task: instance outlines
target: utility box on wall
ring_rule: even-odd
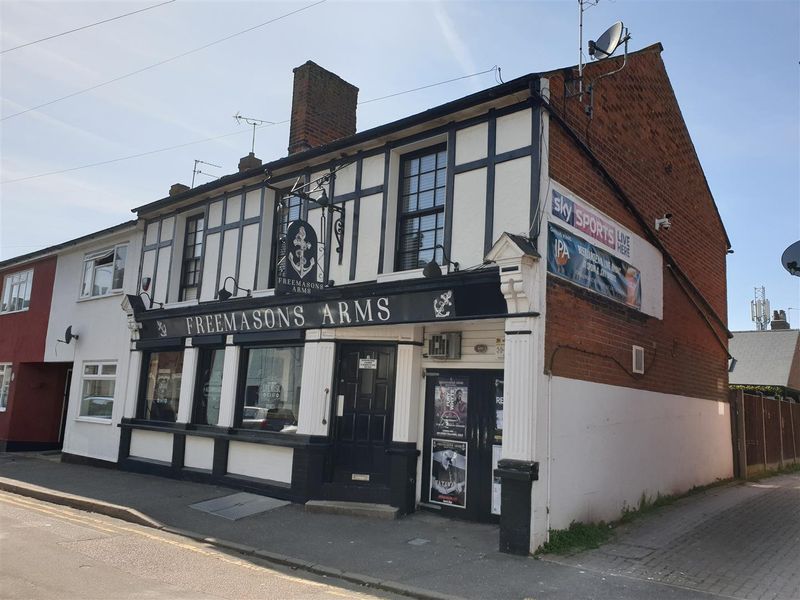
[[[437,334],[432,334],[429,340],[428,347],[428,357],[441,360],[457,360],[461,358],[461,332],[444,332]]]

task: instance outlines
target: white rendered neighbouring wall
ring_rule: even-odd
[[[128,230],[92,241],[64,251],[58,255],[45,352],[45,362],[73,362],[73,369],[63,445],[63,452],[114,462],[118,459],[120,432],[118,425],[122,417],[128,379],[130,336],[127,316],[121,306],[125,293],[135,293],[137,282],[142,230],[133,226]],[[128,241],[128,246],[122,293],[79,300],[84,260],[87,253],[112,247]],[[79,416],[82,387],[83,365],[87,362],[116,363],[115,393],[111,420]],[[71,325],[74,334],[79,335],[69,345],[56,341],[63,338],[66,327]]]
[[[593,522],[618,519],[625,508],[636,508],[643,493],[648,497],[685,492],[693,487],[733,476],[729,405],[723,402],[665,394],[553,376],[551,385],[552,427],[551,498],[551,529],[566,529],[572,521]],[[545,486],[547,481],[539,480],[533,486]]]

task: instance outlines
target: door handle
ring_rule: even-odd
[[[327,425],[328,421],[327,422],[327,417],[330,408],[329,403],[329,396],[330,390],[327,386],[324,390],[325,394],[325,411],[323,415],[322,421],[321,421],[323,425]]]

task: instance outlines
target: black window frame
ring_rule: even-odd
[[[432,215],[441,215],[442,222],[441,227],[442,234],[441,241],[437,241],[435,234],[433,247],[426,248],[433,251],[433,258],[442,265],[443,257],[442,248],[435,248],[436,244],[441,243],[444,247],[447,183],[447,142],[442,142],[404,154],[399,157],[399,169],[397,193],[397,217],[395,241],[395,271],[404,271],[425,267],[419,265],[419,257],[424,248],[417,248],[417,265],[412,267],[404,265],[402,257],[413,253],[402,249],[403,226],[405,221],[416,218],[420,218]],[[432,190],[434,194],[434,202],[431,207],[409,211],[403,211],[403,189],[405,180],[409,178],[404,173],[407,162],[432,154],[437,156],[437,162],[432,173],[443,172],[444,186],[436,186],[436,175],[434,175],[434,186]],[[442,205],[436,205],[435,196],[438,189],[442,190]],[[438,163],[438,157],[440,153],[444,153],[442,167]],[[423,172],[410,176],[419,179]],[[433,231],[439,230],[438,225]],[[418,187],[415,193],[419,194]]]
[[[301,361],[301,381],[302,379],[302,368],[304,367],[305,355],[305,344],[301,342],[299,343],[285,343],[278,342],[274,343],[256,342],[240,345],[240,351],[238,368],[233,420],[233,428],[237,430],[269,435],[270,434],[279,434],[280,432],[266,430],[246,428],[242,427],[246,390],[247,375],[250,351],[259,349],[270,348],[282,349],[289,348],[299,348],[303,350],[303,361]],[[299,413],[300,407],[298,398],[298,411],[295,417],[299,420]]]
[[[186,300],[184,292],[188,289],[196,289],[196,295],[194,299],[199,300],[201,292],[203,267],[205,252],[205,236],[207,228],[207,216],[205,211],[187,217],[184,232],[184,239],[182,251],[179,296],[180,301]],[[187,265],[188,261],[196,262],[197,270],[192,272],[196,273],[196,283],[190,286],[186,285]],[[199,257],[195,257],[193,252],[191,258],[187,258],[188,240],[190,234],[194,234],[194,244],[191,245],[194,250],[199,244],[201,248]],[[203,228],[199,232],[196,225],[193,232],[189,232],[189,224],[194,222],[195,224],[201,220],[203,221]]]

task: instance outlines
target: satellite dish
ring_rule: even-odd
[[[781,261],[785,269],[792,275],[800,277],[800,241],[797,241],[786,248],[782,255]]]
[[[588,51],[590,55],[597,60],[601,60],[610,57],[617,49],[622,42],[625,41],[626,35],[624,26],[622,22],[618,21],[603,33],[597,41],[588,41]]]
[[[77,340],[80,337],[76,334],[72,334],[72,327],[71,325],[67,327],[67,328],[64,335],[64,341],[66,344],[70,344],[70,343],[73,338]]]

